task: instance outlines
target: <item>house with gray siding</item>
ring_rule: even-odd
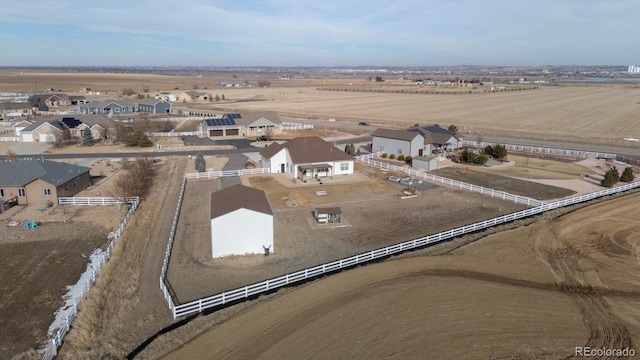
[[[96,101],[86,104],[80,105],[80,112],[83,114],[109,114],[113,115],[130,114],[134,113],[136,110],[136,104],[129,100],[108,100],[106,101]]]
[[[167,100],[161,99],[147,98],[149,99],[142,99],[136,102],[137,107],[137,111],[142,112],[146,112],[154,114],[167,114],[171,112],[171,105]]]
[[[415,157],[430,153],[430,146],[424,143],[424,137],[417,133],[404,130],[396,130],[379,128],[373,132],[372,137],[373,137],[372,150],[373,152],[377,152],[381,151],[389,155],[394,154],[396,157],[400,155]]]

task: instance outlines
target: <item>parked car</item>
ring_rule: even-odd
[[[258,141],[267,141],[268,139],[269,138],[265,135],[260,135],[262,136],[259,136],[255,139]]]
[[[359,122],[358,125],[363,126],[369,126],[369,123],[365,122]]]

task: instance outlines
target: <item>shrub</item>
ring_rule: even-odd
[[[387,154],[385,153],[384,152],[381,156],[381,158],[387,158]]]
[[[395,154],[391,154],[390,156],[389,154],[389,159],[395,159]]]
[[[460,159],[464,162],[483,165],[484,164],[488,161],[488,157],[486,154],[482,153],[477,153],[473,151],[466,149],[461,153],[461,155]]]
[[[205,172],[206,164],[206,162],[201,152],[196,155],[195,162],[195,167],[196,171],[201,172]]]
[[[634,181],[634,176],[633,169],[630,167],[626,167],[623,172],[620,178],[620,181],[625,182],[630,182]]]
[[[408,163],[411,163],[412,161],[412,157],[410,156],[408,156],[404,158],[404,161]]]
[[[400,154],[402,155],[398,155],[397,160],[404,161],[405,159],[404,155]]]

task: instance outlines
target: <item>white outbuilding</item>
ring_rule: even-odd
[[[237,184],[211,194],[211,205],[210,209],[212,256],[214,258],[232,255],[261,254],[274,252],[274,224],[272,208],[264,191]]]

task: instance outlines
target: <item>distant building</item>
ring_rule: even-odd
[[[34,113],[32,106],[27,102],[18,103],[8,102],[0,102],[0,117],[25,117],[32,116]]]
[[[640,66],[638,66],[630,65],[628,68],[628,73],[639,74],[640,74]]]

